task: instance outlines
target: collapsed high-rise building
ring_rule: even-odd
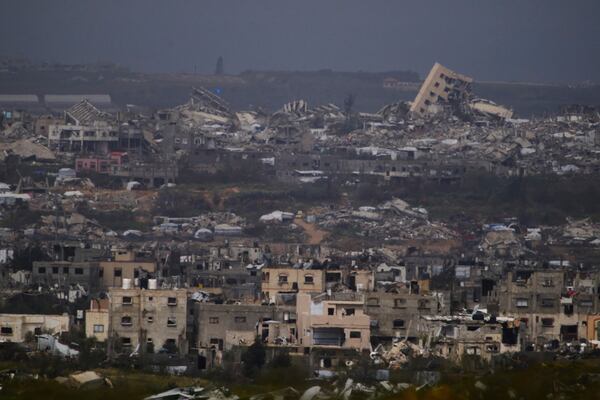
[[[411,106],[410,111],[414,114],[419,115],[423,115],[434,112],[435,106],[450,103],[457,100],[465,99],[468,95],[470,91],[473,78],[455,72],[436,62],[421,87],[416,97]]]

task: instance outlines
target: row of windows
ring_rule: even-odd
[[[132,305],[133,303],[133,298],[130,296],[123,296],[122,299],[122,305]],[[168,297],[167,300],[167,305],[170,306],[176,306],[177,304],[177,298],[175,297]],[[151,296],[149,296],[147,301],[152,301],[155,299]]]
[[[116,268],[113,272],[113,277],[122,277],[122,268]],[[76,275],[84,275],[84,269],[77,267],[73,269]],[[61,271],[60,267],[51,267],[51,274],[59,274]],[[43,274],[47,272],[47,267],[38,267],[38,273]],[[70,267],[62,267],[62,274],[70,274]],[[139,278],[139,270],[135,268],[134,273],[134,278]],[[104,272],[101,267],[99,270],[99,276],[103,278]]]
[[[4,326],[0,327],[0,336],[13,336],[13,328],[9,326]],[[33,332],[35,335],[39,335],[42,333],[42,329],[40,327],[36,327]]]
[[[246,323],[247,321],[246,317],[244,316],[235,316],[234,318],[234,322],[237,323]],[[219,324],[220,322],[220,321],[219,317],[209,317],[209,324]]]
[[[181,138],[177,137],[175,138],[174,139],[174,143],[179,144],[187,145],[188,143],[188,139],[186,138]],[[203,142],[202,138],[195,138],[193,142],[194,142],[195,145],[201,145]]]
[[[551,299],[545,298],[546,299],[541,299],[540,306],[546,308],[550,308],[555,307],[556,303],[555,299]],[[517,308],[525,308],[529,307],[529,300],[525,298],[518,298],[515,303]],[[593,301],[589,300],[579,300],[579,306],[584,307],[593,307]]]
[[[394,299],[394,308],[406,308],[407,299],[403,298]],[[423,309],[430,307],[430,299],[418,299],[418,305],[417,303],[418,308]],[[380,298],[367,298],[367,306],[375,307],[380,305]]]
[[[343,308],[341,314],[343,316],[350,316],[355,315],[355,308]],[[334,307],[330,307],[329,309],[328,307],[328,315],[331,316],[336,315],[336,310]]]
[[[74,268],[74,274],[78,275],[82,275],[85,273],[84,272],[83,268]],[[57,267],[51,267],[51,273],[54,274],[59,274],[61,268]],[[46,274],[47,268],[45,267],[38,267],[38,273],[42,274]],[[69,274],[70,272],[70,268],[68,267],[63,267],[62,269],[62,273],[65,274]]]
[[[278,277],[278,283],[283,284],[288,283],[288,275],[286,274],[280,274]],[[314,284],[314,276],[309,274],[305,275],[304,276],[304,283],[307,284]],[[269,279],[269,275],[268,273],[263,276],[263,280],[268,281]]]
[[[121,319],[121,325],[124,326],[131,326],[133,322],[133,321],[131,316],[123,316]],[[168,317],[167,320],[167,327],[175,327],[177,326],[177,322],[175,317]],[[154,317],[152,316],[148,316],[147,318],[147,322],[149,323],[153,323],[154,321]],[[96,327],[95,325],[94,328]]]

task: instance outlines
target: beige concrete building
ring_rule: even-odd
[[[351,289],[358,291],[373,291],[375,283],[374,271],[367,269],[361,270],[351,270],[347,279],[348,285]]]
[[[524,333],[524,339],[528,342],[540,345],[556,339],[563,341],[574,341],[590,336],[590,323],[587,316],[595,314],[600,306],[600,301],[595,293],[599,280],[597,274],[569,273],[559,269],[553,270],[532,270],[524,269],[508,272],[506,279],[493,294],[499,305],[500,315],[518,317],[525,326]]]
[[[90,309],[85,312],[85,327],[86,337],[95,337],[98,342],[105,342],[108,338],[109,316],[109,299],[92,299],[90,305]]]
[[[234,346],[245,345],[251,345],[257,335],[262,334],[258,329],[258,325],[264,321],[273,321],[277,319],[276,308],[272,306],[249,304],[216,304],[195,302],[194,307],[194,313],[195,347],[200,348],[214,348],[219,351],[230,349]]]
[[[586,333],[586,339],[592,341],[600,341],[600,315],[596,314],[594,315],[588,315],[586,319],[587,332]]]
[[[501,324],[488,324],[477,321],[472,321],[469,323],[449,324],[443,323],[437,329],[433,325],[426,332],[434,332],[440,329],[440,335],[431,345],[433,354],[456,361],[460,361],[464,356],[477,356],[488,362],[497,354],[520,351],[520,346],[517,344],[513,345],[502,343],[503,331]]]
[[[111,343],[111,351],[124,353],[138,351],[142,353],[147,352],[157,352],[161,349],[182,354],[187,352],[186,328],[187,324],[187,293],[185,289],[171,289],[167,290],[157,289],[149,290],[137,288],[128,289],[114,288],[109,291],[110,302],[109,313],[109,336]]]
[[[132,281],[140,276],[142,272],[153,274],[156,272],[157,266],[156,262],[150,259],[141,257],[131,250],[119,249],[112,250],[112,261],[103,261],[99,263],[100,271],[100,275],[102,279],[102,283],[104,287],[121,287],[123,284],[123,279],[128,279]]]
[[[67,332],[69,329],[70,318],[67,314],[59,315],[16,314],[0,314],[0,342],[14,342],[19,343],[24,342],[27,333],[37,334],[48,333],[54,334],[58,333]]]
[[[421,317],[425,315],[450,315],[450,306],[449,295],[445,298],[441,293],[429,294],[414,294],[407,290],[403,292],[385,292],[381,291],[366,293],[365,309],[367,314],[371,317],[371,336],[381,342],[391,341],[395,338],[415,338],[419,337],[418,325]]]
[[[322,270],[308,269],[302,269],[287,267],[270,267],[262,269],[262,281],[261,286],[262,298],[267,300],[271,303],[275,303],[277,295],[281,293],[320,293],[324,291],[326,280],[326,271]]]
[[[366,350],[370,349],[370,317],[363,312],[363,296],[353,292],[339,293],[313,295],[306,293],[299,293],[297,297],[297,328],[300,347],[320,347],[338,349],[347,349]]]
[[[435,105],[447,103],[454,99],[464,98],[469,91],[473,80],[472,78],[455,72],[447,68],[436,62],[421,87],[416,97],[411,106],[410,110],[413,114],[420,115],[424,115],[430,113],[435,109]]]

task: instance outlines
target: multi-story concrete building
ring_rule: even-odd
[[[53,124],[48,126],[48,146],[59,151],[64,151],[101,154],[106,154],[119,143],[119,136],[117,128],[112,124],[106,114],[98,109],[85,99],[65,111],[65,119],[63,124]]]
[[[401,293],[380,291],[365,293],[365,309],[371,320],[371,337],[373,341],[380,343],[391,342],[393,338],[418,338],[418,326],[421,316],[428,315],[448,315],[450,311],[450,305],[448,299],[441,294],[415,294],[407,291]]]
[[[266,300],[270,303],[275,303],[277,295],[283,293],[321,293],[325,288],[327,271],[322,269],[306,269],[286,267],[269,267],[262,269],[262,282],[261,286],[262,298]]]
[[[187,336],[187,294],[185,289],[147,289],[133,288],[129,289],[119,288],[114,288],[109,291],[110,302],[109,317],[109,335],[112,352],[156,352],[160,351],[186,353],[188,347]]]
[[[241,301],[245,303],[252,303],[259,300],[261,280],[260,273],[255,269],[250,269],[240,266],[241,267],[218,270],[195,270],[191,268],[185,270],[187,282],[192,286],[201,288],[204,291],[213,294],[223,296],[224,299]]]
[[[489,362],[497,354],[520,351],[521,347],[518,343],[518,329],[511,324],[494,322],[487,322],[475,320],[452,320],[452,317],[424,317],[421,326],[421,334],[430,336],[432,332],[440,332],[434,339],[433,337],[430,345],[432,354],[456,361],[460,361],[464,356],[476,356]]]
[[[424,115],[432,111],[434,105],[447,103],[455,99],[460,99],[466,96],[470,89],[473,79],[469,77],[455,72],[445,67],[438,63],[435,63],[421,87],[416,97],[411,106],[410,111],[417,115]]]
[[[77,284],[88,290],[96,290],[101,286],[100,267],[98,262],[83,262],[53,261],[47,262],[34,262],[31,278],[33,283],[51,286],[57,285],[62,288]]]
[[[259,323],[276,320],[276,306],[271,306],[248,304],[228,305],[224,304],[194,303],[194,329],[195,347],[199,349],[204,348],[213,348],[220,351],[230,349],[234,346],[252,344],[256,336],[260,334],[258,329]]]
[[[598,302],[597,295],[594,294],[599,282],[597,274],[587,274],[561,269],[518,269],[507,273],[506,279],[495,294],[497,296],[501,315],[518,317],[526,327],[523,339],[530,343],[543,344],[553,340],[571,341],[587,337],[588,333],[588,315],[597,312]]]
[[[297,312],[298,346],[306,348],[320,347],[336,349],[345,349],[368,350],[370,346],[370,318],[363,310],[364,301],[363,295],[352,292],[328,294],[324,293],[316,295],[307,293],[298,293],[296,304]]]
[[[124,249],[113,249],[110,261],[103,261],[99,262],[100,271],[100,275],[102,279],[102,285],[107,288],[112,287],[122,287],[124,278],[132,281],[139,278],[143,275],[154,274],[157,272],[157,262],[146,255],[141,255],[132,250]]]

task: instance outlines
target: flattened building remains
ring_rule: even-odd
[[[473,93],[473,79],[435,63],[413,102],[388,104],[376,113],[351,112],[332,104],[312,105],[301,99],[291,101],[272,114],[261,110],[235,112],[221,96],[206,88],[192,88],[189,102],[170,109],[142,112],[129,108],[116,114],[99,106],[93,99],[76,99],[59,113],[48,111],[36,118],[23,113],[3,113],[2,130],[8,140],[1,144],[6,172],[15,165],[27,166],[32,174],[1,186],[2,211],[34,211],[44,215],[39,221],[1,230],[2,293],[6,298],[22,292],[50,295],[70,311],[68,315],[0,314],[0,341],[24,342],[26,335],[77,329],[105,344],[110,359],[121,357],[156,359],[165,354],[193,371],[242,362],[240,355],[257,339],[265,345],[270,357],[284,351],[304,361],[314,371],[335,371],[369,357],[381,369],[402,368],[417,357],[442,357],[458,363],[467,356],[490,361],[514,352],[574,349],[585,352],[600,345],[597,263],[579,255],[598,250],[600,227],[591,220],[567,220],[563,225],[550,227],[530,226],[517,220],[454,223],[433,218],[427,209],[396,198],[364,205],[349,200],[298,211],[290,205],[257,217],[256,210],[240,212],[232,199],[238,187],[212,197],[196,184],[235,174],[260,177],[277,188],[291,187],[307,193],[320,185],[349,189],[365,181],[383,187],[413,183],[457,185],[470,173],[505,177],[549,174],[573,176],[598,173],[598,110],[573,106],[556,116],[533,120],[514,118],[513,111]],[[206,207],[196,215],[173,207],[175,197],[191,194],[193,201]],[[28,266],[18,254],[20,243],[39,246],[39,254]],[[546,247],[574,250],[561,260]],[[338,236],[351,237],[350,245],[337,240]],[[388,79],[387,87],[405,87]],[[35,174],[48,166],[43,179]],[[34,101],[28,96],[11,100]]]

